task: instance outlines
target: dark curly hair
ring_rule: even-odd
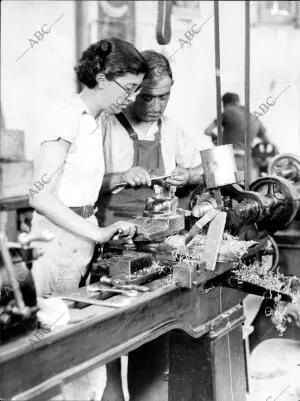
[[[136,75],[143,73],[147,73],[148,69],[146,61],[134,46],[128,42],[118,38],[108,38],[110,39],[105,39],[89,46],[83,53],[78,65],[74,68],[76,72],[78,80],[89,88],[92,89],[97,85],[96,76],[99,72],[105,74],[107,80],[111,80],[117,77],[123,76],[129,73]]]
[[[141,54],[147,63],[148,68],[148,72],[145,76],[144,79],[154,79],[157,77],[162,78],[165,76],[169,76],[173,81],[173,77],[171,68],[168,60],[164,55],[153,50],[146,50],[141,52]]]

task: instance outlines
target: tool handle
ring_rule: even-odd
[[[117,281],[105,276],[104,276],[100,278],[100,282],[108,285],[113,286],[118,289],[131,290],[133,290],[141,292],[149,292],[149,288],[146,286],[131,284],[121,284],[117,282]]]
[[[141,292],[149,292],[149,288],[145,286],[132,284],[115,284],[114,287],[117,288],[127,290],[133,290]]]
[[[178,176],[180,174],[167,174],[169,175],[156,176],[150,177],[152,183],[152,181],[162,180],[167,178],[174,177]],[[127,182],[121,182],[119,183],[114,185],[111,190],[115,190],[119,188],[130,186]]]

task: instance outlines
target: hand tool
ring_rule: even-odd
[[[138,293],[137,291],[132,289],[130,290],[121,289],[107,288],[98,287],[94,285],[91,285],[87,287],[87,291],[90,292],[107,292],[119,294],[124,295],[130,297],[135,297],[139,294]]]
[[[167,178],[174,177],[178,176],[180,174],[168,174],[170,175],[154,176],[149,178],[151,178],[151,182],[153,181],[162,180]],[[112,191],[114,190],[128,186],[130,185],[126,182],[122,182],[117,184],[116,184],[112,187]]]
[[[113,286],[118,289],[131,290],[133,290],[141,292],[148,292],[149,290],[149,288],[145,286],[133,284],[123,284],[118,281],[120,280],[114,280],[108,277],[104,276],[100,278],[100,283],[101,283]]]
[[[129,305],[130,303],[129,299],[125,299],[119,300],[113,303],[105,300],[99,300],[91,298],[76,296],[61,296],[60,298],[63,300],[89,304],[106,307],[113,308],[120,308]]]

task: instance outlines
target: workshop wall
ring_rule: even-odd
[[[211,147],[211,140],[202,134],[206,126],[216,117],[216,105],[214,63],[214,25],[213,18],[209,19],[213,12],[213,1],[201,1],[198,9],[180,11],[173,7],[172,24],[172,41],[166,46],[160,46],[156,43],[155,30],[157,7],[156,2],[138,1],[136,14],[137,26],[137,46],[141,49],[151,48],[163,52],[168,57],[178,50],[170,59],[175,78],[175,82],[167,111],[168,115],[182,125],[195,141],[195,146]],[[300,30],[290,26],[268,26],[256,25],[251,28],[251,110],[261,112],[259,106],[266,101],[268,96],[275,98],[286,88],[285,92],[277,99],[276,103],[260,118],[268,130],[271,138],[279,147],[280,151],[300,153],[300,54],[299,50],[300,38]],[[243,101],[244,93],[244,2],[220,1],[221,76],[222,93],[228,91],[237,92]],[[194,37],[190,34],[185,35],[194,25],[194,30],[208,20],[208,21]],[[255,20],[255,10],[252,9],[253,20]]]
[[[75,62],[75,2],[71,1],[7,1],[1,2],[1,68],[1,101],[6,128],[13,129],[17,128],[25,131],[25,138],[26,158],[33,159],[39,148],[39,138],[47,120],[49,110],[58,99],[69,97],[76,89],[73,69]],[[52,24],[54,24],[49,33],[35,33],[42,30],[47,32]]]
[[[12,129],[21,129],[25,131],[26,158],[34,158],[38,148],[38,141],[48,115],[48,109],[59,99],[68,98],[76,89],[75,76],[73,72],[76,58],[75,1],[8,1],[1,3],[2,11],[2,37],[9,38],[1,43],[2,51],[2,67],[1,71],[2,93],[1,101],[6,127]],[[203,135],[203,131],[216,115],[214,60],[213,1],[194,2],[194,9],[173,7],[172,24],[172,41],[164,47],[157,44],[155,31],[157,15],[157,1],[137,1],[135,10],[136,32],[136,46],[142,50],[150,48],[163,52],[170,59],[175,78],[173,91],[166,113],[184,127],[194,141],[197,148],[211,147],[211,140]],[[289,26],[264,26],[258,25],[251,28],[251,111],[259,111],[260,104],[264,103],[268,96],[276,97],[285,89],[283,94],[261,119],[268,129],[270,136],[279,147],[280,151],[300,153],[300,54],[299,50],[300,30]],[[221,64],[222,92],[235,91],[244,97],[244,2],[225,1],[220,3]],[[52,24],[60,18],[48,33],[40,40],[33,36],[36,32]],[[94,15],[97,2],[89,1],[90,14]],[[206,21],[198,34],[186,33],[193,28],[195,32]],[[29,42],[30,37],[38,43]],[[20,57],[28,49],[27,53]]]

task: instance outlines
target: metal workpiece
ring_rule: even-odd
[[[193,208],[191,213],[194,217],[199,218],[200,218],[210,211],[212,209],[216,209],[217,207],[217,203],[215,198],[212,193],[208,192],[203,193],[205,194],[200,195],[196,195],[197,197],[196,205]]]
[[[130,252],[124,252],[123,255],[115,256],[111,262],[109,268],[109,274],[113,280],[128,277],[140,270],[151,266],[153,262],[153,257],[150,253]]]
[[[158,185],[154,185],[154,191],[153,195],[146,200],[145,209],[143,215],[149,217],[160,216],[164,216],[168,215],[175,214],[178,206],[178,200],[175,195],[174,188],[170,188],[167,195],[164,195],[163,187]]]
[[[179,263],[173,266],[173,276],[172,278],[174,283],[179,287],[183,288],[190,289],[196,284],[197,272],[198,264],[196,263]]]
[[[221,187],[227,185],[233,184],[238,182],[237,168],[234,155],[233,146],[231,145],[224,145],[200,151],[204,173],[204,177],[205,183],[207,189]]]

